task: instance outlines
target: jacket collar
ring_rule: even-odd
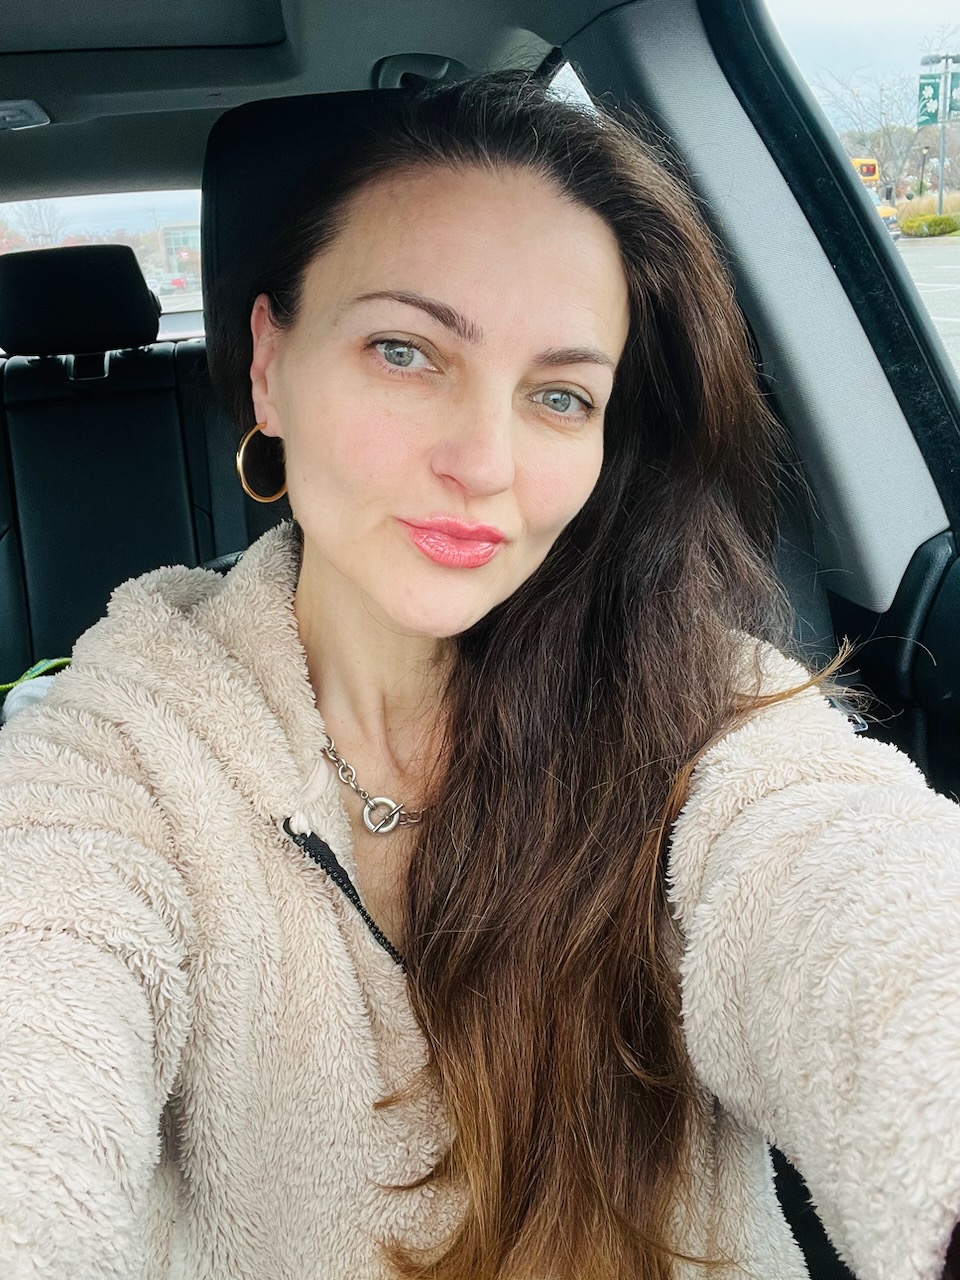
[[[351,875],[355,872],[349,823],[337,781],[321,755],[326,730],[315,700],[294,608],[294,597],[300,568],[303,534],[290,520],[267,532],[252,544],[229,573],[193,610],[193,624],[217,642],[229,712],[225,717],[214,712],[206,729],[230,736],[223,743],[240,789],[278,825],[291,816],[298,831],[312,830],[328,842]]]

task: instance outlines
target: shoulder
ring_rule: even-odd
[[[754,641],[745,645],[742,690],[747,698],[759,697],[761,705],[704,752],[692,773],[686,799],[670,836],[670,871],[677,897],[683,897],[683,884],[695,894],[712,850],[743,814],[762,815],[769,834],[792,821],[790,814],[802,807],[810,821],[849,809],[854,794],[896,792],[902,804],[921,812],[937,799],[910,758],[892,746],[863,736],[853,718],[834,700],[824,694],[808,669],[770,646]]]
[[[18,735],[55,717],[89,715],[118,725],[191,713],[203,703],[205,714],[229,714],[230,690],[240,690],[248,709],[259,701],[259,663],[290,653],[296,662],[296,625],[292,605],[299,565],[299,537],[289,522],[271,530],[251,545],[227,574],[182,565],[164,566],[122,583],[112,593],[106,613],[76,641],[69,666],[54,677],[44,701],[20,713],[5,729],[17,727]]]
[[[299,560],[283,525],[254,543],[228,574],[168,565],[124,584],[113,593],[108,611],[76,644],[71,665],[57,675],[45,700],[16,716],[0,731],[0,809],[5,789],[25,783],[24,803],[30,806],[29,788],[46,787],[47,807],[89,809],[120,792],[139,788],[140,799],[172,820],[191,821],[212,806],[214,795],[227,805],[234,790],[245,792],[257,806],[287,810],[299,776],[290,744],[308,739],[314,711],[292,603]]]
[[[161,567],[123,583],[113,591],[105,615],[77,640],[72,656],[72,671],[97,668],[117,674],[142,672],[145,665],[158,671],[168,668],[184,673],[185,665],[205,652],[232,651],[234,638],[254,629],[270,609],[289,610],[299,562],[299,549],[293,528],[288,522],[269,531],[248,548],[228,573],[182,565]]]
[[[749,638],[744,643],[739,691],[749,705],[742,720],[703,753],[692,775],[690,794],[707,792],[721,775],[728,784],[738,779],[747,790],[780,788],[793,782],[824,777],[868,777],[876,771],[885,776],[889,770],[922,782],[922,775],[903,753],[891,746],[861,736],[864,723],[833,691],[824,691],[815,673],[767,643]]]
[[[111,595],[105,616],[80,639],[94,634],[112,619],[116,627],[137,626],[152,619],[161,625],[176,616],[203,621],[204,610],[220,600],[250,594],[257,595],[274,582],[285,598],[296,581],[300,555],[300,535],[296,525],[287,521],[267,531],[239,556],[235,564],[225,573],[210,569],[183,565],[163,566],[128,580],[118,586]],[[251,612],[263,602],[262,597],[249,601]]]

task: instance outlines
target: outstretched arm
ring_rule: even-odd
[[[733,1115],[777,1145],[802,1173],[830,1237],[859,1280],[939,1280],[954,1224],[960,1219],[960,903],[960,808],[929,790],[911,762],[890,747],[855,736],[844,717],[811,691],[762,712],[707,753],[696,771],[687,804],[675,828],[670,863],[673,898],[687,944],[682,969],[685,1031],[697,1075]],[[782,688],[803,677],[797,668],[785,671]]]

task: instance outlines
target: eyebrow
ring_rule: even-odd
[[[533,363],[539,367],[549,368],[568,365],[588,363],[615,369],[615,361],[606,353],[596,348],[582,347],[552,348],[542,353],[536,357]]]
[[[464,341],[477,346],[483,341],[483,335],[481,330],[454,308],[438,300],[410,291],[383,290],[365,293],[353,299],[349,305],[373,300],[392,300],[418,308],[430,315],[442,325]]]
[[[353,298],[347,306],[369,301],[391,300],[421,309],[462,340],[476,346],[484,342],[481,329],[450,305],[413,291],[380,290],[365,293]],[[571,347],[567,348],[551,348],[539,354],[533,362],[537,367],[552,368],[575,364],[594,364],[615,370],[616,363],[607,353],[593,347]]]

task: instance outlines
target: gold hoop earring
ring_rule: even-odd
[[[287,488],[286,483],[275,493],[270,496],[264,496],[254,491],[247,482],[244,472],[244,466],[245,452],[250,441],[266,424],[259,421],[245,434],[239,445],[236,456],[236,468],[241,485],[245,493],[253,500],[264,504],[268,504],[278,500],[286,494]]]

